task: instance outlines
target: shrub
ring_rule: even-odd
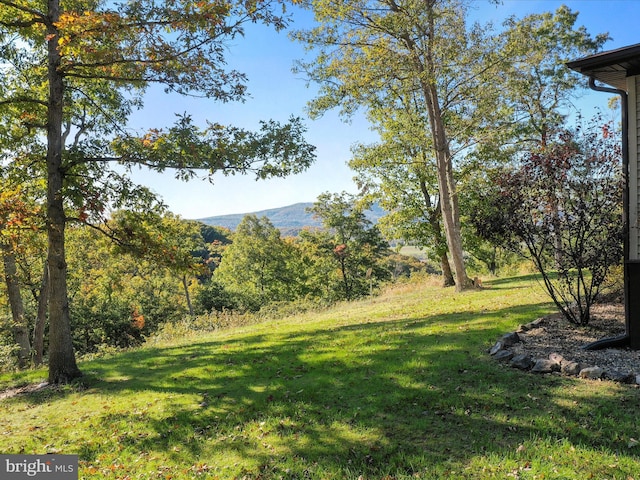
[[[222,329],[243,326],[253,324],[259,321],[258,317],[252,314],[242,314],[227,310],[217,311],[193,317],[186,316],[179,320],[167,322],[160,326],[156,332],[147,339],[147,343],[154,344],[168,342],[178,339],[187,338],[213,332]]]
[[[200,314],[215,312],[222,312],[226,310],[234,310],[237,306],[237,302],[229,292],[218,282],[212,280],[202,285],[201,285],[197,292],[195,299],[195,304],[196,312]]]
[[[623,179],[621,172],[621,151],[619,139],[612,135],[610,126],[599,124],[597,120],[586,130],[566,131],[559,134],[556,142],[537,152],[526,155],[520,165],[496,179],[496,188],[483,218],[475,222],[479,233],[490,239],[501,238],[504,245],[520,249],[531,259],[542,276],[547,291],[558,308],[571,324],[584,325],[589,323],[591,306],[597,299],[603,288],[610,269],[621,262],[623,250],[622,205]]]
[[[16,344],[6,344],[4,345],[0,344],[0,371],[10,370],[17,367],[17,355],[20,350],[20,346]]]

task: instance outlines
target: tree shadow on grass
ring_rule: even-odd
[[[116,411],[99,414],[99,423],[111,425],[119,433],[110,440],[126,451],[154,452],[172,457],[177,463],[210,458],[244,459],[242,466],[229,466],[226,478],[303,478],[377,478],[402,475],[445,476],[450,465],[465,465],[472,457],[513,454],[523,442],[542,437],[552,443],[560,439],[598,451],[619,451],[620,456],[630,456],[620,440],[637,434],[635,416],[614,406],[621,403],[638,411],[638,392],[625,387],[611,387],[607,398],[585,390],[577,380],[520,373],[496,363],[486,356],[486,348],[503,331],[480,314],[455,313],[428,317],[365,323],[287,333],[259,334],[160,349],[144,349],[85,366],[89,369],[87,394],[148,395],[171,395],[178,402],[165,412]],[[492,311],[491,316],[528,315],[545,304]],[[95,462],[102,450],[95,446],[77,449],[85,463]],[[614,428],[620,437],[616,440],[601,433]],[[144,429],[126,428],[142,421]]]
[[[494,278],[486,281],[485,284],[490,287],[500,287],[504,286],[510,290],[513,288],[519,289],[526,288],[530,288],[531,283],[534,281],[539,282],[542,280],[542,276],[539,273],[535,272],[533,273],[527,274],[514,277]],[[521,282],[525,285],[513,285]]]

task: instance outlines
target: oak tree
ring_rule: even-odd
[[[64,229],[71,217],[81,222],[106,215],[110,207],[123,208],[129,204],[142,208],[137,197],[146,193],[109,165],[146,166],[158,172],[173,168],[179,178],[188,179],[202,171],[209,176],[217,172],[255,172],[258,178],[282,175],[304,168],[313,160],[313,148],[303,140],[304,128],[297,118],[285,123],[267,122],[255,133],[212,123],[205,128],[197,128],[187,115],[179,117],[174,127],[164,130],[158,127],[140,135],[125,128],[130,111],[142,105],[142,95],[150,85],[161,85],[169,92],[226,101],[241,100],[245,94],[245,75],[225,66],[227,42],[243,34],[246,22],[259,22],[281,29],[287,24],[279,1],[126,0],[114,3],[89,0],[0,0],[0,137],[5,165],[15,169],[26,168],[35,161],[46,181],[46,217],[48,240],[49,296],[49,382],[61,384],[81,375],[75,360],[70,325]],[[27,142],[39,145],[40,157],[28,160],[15,154]]]

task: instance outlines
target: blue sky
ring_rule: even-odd
[[[317,160],[306,172],[285,178],[256,181],[250,176],[215,176],[213,185],[206,181],[194,180],[187,183],[175,180],[170,173],[153,174],[144,170],[133,172],[134,179],[148,186],[161,196],[172,212],[193,219],[226,214],[252,212],[302,202],[313,202],[323,192],[356,192],[352,171],[347,167],[351,145],[358,142],[368,143],[377,140],[363,116],[354,118],[350,124],[343,123],[334,111],[317,120],[306,119],[308,141],[316,146]],[[232,67],[247,74],[249,96],[244,103],[222,104],[209,100],[166,95],[160,89],[148,91],[144,109],[132,115],[131,128],[167,127],[173,123],[177,113],[188,113],[201,125],[207,120],[255,129],[261,120],[273,119],[284,122],[292,115],[305,117],[305,105],[315,94],[315,85],[308,86],[302,75],[294,75],[291,70],[295,60],[306,58],[303,46],[288,39],[286,31],[278,32],[264,27],[251,25],[244,36],[229,45],[228,63]],[[608,32],[612,38],[604,50],[640,43],[637,24],[640,19],[640,0],[503,0],[502,6],[480,1],[476,5],[478,18],[498,24],[509,15],[523,16],[527,14],[555,10],[563,4],[580,13],[577,24],[585,26],[591,35]],[[596,106],[606,107],[608,94],[586,91],[579,104],[587,117]],[[292,28],[305,28],[313,23],[309,12],[295,11]]]

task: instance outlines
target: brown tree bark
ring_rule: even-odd
[[[420,187],[427,210],[429,212],[428,219],[430,225],[433,231],[434,239],[440,260],[443,278],[443,287],[455,286],[455,281],[448,257],[448,252],[447,248],[442,246],[447,244],[443,237],[440,220],[442,215],[441,211],[440,202],[434,207],[425,181],[420,178]]]
[[[48,0],[48,74],[49,88],[47,130],[47,171],[48,175],[47,194],[47,216],[49,287],[49,384],[66,383],[82,375],[76,363],[71,333],[67,286],[67,267],[65,253],[65,234],[66,220],[63,201],[63,189],[64,171],[62,161],[62,135],[64,80],[60,70],[60,55],[58,49],[58,33],[55,23],[59,20],[60,14],[59,0]]]
[[[12,314],[12,331],[15,343],[19,345],[18,358],[18,364],[19,368],[24,368],[28,365],[31,351],[28,326],[19,285],[15,256],[10,247],[6,245],[2,245],[2,249],[5,279],[9,303]]]
[[[450,287],[456,285],[452,270],[450,264],[447,252],[443,251],[440,256],[441,267],[443,274],[443,287]]]
[[[33,343],[33,360],[35,365],[38,366],[42,365],[43,361],[44,345],[44,336],[46,324],[48,305],[48,292],[49,288],[48,273],[48,265],[45,261],[40,291],[38,297],[38,307],[36,320],[34,328]]]
[[[181,280],[185,294],[189,314],[192,318],[194,316],[194,312],[191,300],[189,291],[188,286],[187,276],[183,275]]]
[[[472,286],[471,282],[467,275],[463,255],[462,240],[459,216],[458,200],[448,136],[446,132],[438,94],[435,83],[426,81],[422,76],[420,82],[426,101],[436,159],[437,174],[443,222],[447,243],[456,275],[456,290],[461,291]],[[431,44],[436,34],[433,19],[433,5],[429,4],[430,24],[430,35],[427,41],[429,45],[425,55],[423,70],[429,73],[430,78],[435,78],[434,63],[431,54],[433,48]]]
[[[435,82],[435,66],[431,53],[433,49],[432,44],[436,35],[433,16],[433,2],[427,2],[425,6],[430,16],[426,51],[421,52],[416,43],[407,33],[402,38],[412,55],[414,64],[419,74],[420,87],[426,103],[436,161],[436,165],[442,217],[448,249],[453,263],[456,279],[456,290],[461,291],[471,287],[472,283],[467,274],[463,254],[458,202],[455,180],[453,173],[452,158],[437,89]]]
[[[451,158],[447,141],[437,103],[437,98],[429,100],[430,108],[434,110],[432,125],[434,140],[436,147],[436,160],[439,188],[441,199],[441,208],[446,239],[448,247],[454,267],[456,279],[456,290],[460,291],[470,287],[471,283],[467,275],[463,255],[462,240],[459,216],[458,200],[453,173]],[[431,94],[436,95],[432,90]]]

